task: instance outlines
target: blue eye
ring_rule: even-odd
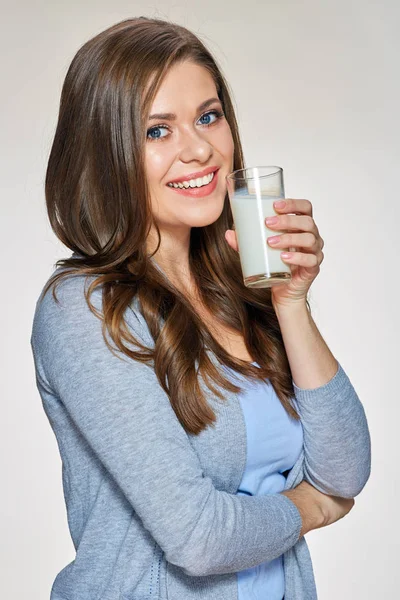
[[[161,130],[167,130],[166,126],[159,125],[151,128],[147,131],[147,138],[151,140],[157,140],[166,137],[166,135],[161,135]]]
[[[206,113],[201,116],[199,120],[200,124],[208,126],[215,122],[218,118],[222,116],[222,112],[215,110]],[[212,117],[214,117],[214,120],[211,120]]]

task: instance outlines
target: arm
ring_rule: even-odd
[[[153,369],[140,363],[112,354],[103,340],[100,320],[90,311],[83,296],[82,277],[62,282],[56,291],[61,305],[56,304],[49,291],[36,309],[31,340],[38,376],[51,388],[99,459],[117,483],[144,525],[165,553],[166,559],[192,576],[235,572],[278,557],[298,541],[302,523],[299,511],[290,499],[280,494],[257,497],[234,495],[216,489],[211,479],[204,476],[199,460],[173,410],[168,397],[160,386]],[[132,311],[127,311],[128,326],[141,337],[138,321]],[[96,309],[101,310],[101,293],[97,290],[91,297]]]
[[[305,464],[304,469],[306,480],[322,493],[348,498],[352,498],[361,492],[369,477],[371,465],[371,445],[368,425],[363,407],[347,375],[333,356],[318,330],[309,312],[305,303],[289,307],[280,307],[276,309],[286,350],[292,373],[296,404],[302,420],[304,435]]]

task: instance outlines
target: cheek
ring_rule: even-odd
[[[227,122],[226,125],[221,132],[219,139],[218,147],[221,154],[225,158],[231,160],[233,159],[234,147],[234,143],[230,128]]]
[[[168,170],[172,159],[167,148],[163,148],[163,142],[154,142],[146,148],[146,171],[147,171],[150,184],[154,185],[158,183]]]

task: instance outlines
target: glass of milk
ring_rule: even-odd
[[[280,253],[286,249],[270,247],[267,242],[267,237],[285,232],[269,229],[265,223],[265,217],[278,215],[273,206],[274,201],[285,198],[282,168],[275,166],[264,166],[237,170],[229,174],[226,179],[231,208],[238,242],[240,259],[245,287],[262,288],[288,282],[291,278],[291,267],[281,259]]]

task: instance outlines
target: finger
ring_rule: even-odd
[[[301,266],[309,268],[319,267],[324,259],[324,253],[321,251],[314,253],[298,252],[296,248],[289,247],[289,251],[284,251],[285,254],[289,254],[290,256],[286,258],[281,254],[281,258],[286,261],[292,264],[297,266]]]
[[[306,233],[282,234],[278,236],[267,237],[267,241],[270,246],[276,248],[285,248],[294,247],[299,248],[306,249],[315,253],[320,250],[319,242],[313,233],[308,232]]]
[[[319,260],[317,255],[298,252],[292,252],[288,253],[284,251],[281,255],[282,260],[291,264],[300,266],[308,268],[319,267]]]
[[[314,233],[315,237],[319,237],[319,232],[317,227],[312,217],[308,215],[285,215],[276,216],[277,220],[275,223],[268,222],[265,220],[266,227],[272,230],[283,231],[308,231]]]
[[[286,203],[284,207],[280,208],[274,206],[275,211],[280,214],[287,213],[302,214],[307,215],[313,217],[313,208],[312,204],[309,200],[305,199],[298,199],[286,198],[282,200]]]

